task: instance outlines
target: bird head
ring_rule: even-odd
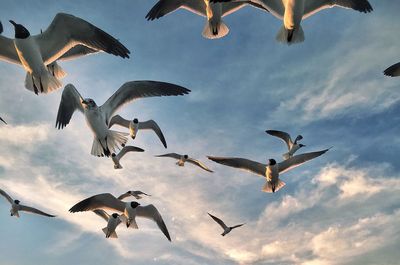
[[[272,166],[276,165],[276,160],[272,159],[268,159],[268,164],[266,165]]]
[[[130,204],[130,205],[133,209],[137,208],[140,204],[138,202],[134,201],[133,200]]]
[[[15,205],[16,204],[20,204],[20,201],[18,200],[14,200]]]
[[[83,99],[81,102],[85,109],[92,109],[97,107],[97,106],[94,100],[89,98],[85,98],[87,99]]]
[[[116,217],[117,219],[119,215],[117,213],[113,213],[112,216],[112,217],[116,219]]]
[[[301,147],[305,147],[307,145],[301,144],[299,144],[300,149]]]
[[[133,118],[133,123],[136,124],[140,123],[139,122],[137,118],[135,118],[134,120]]]
[[[188,159],[188,155],[184,155],[184,157],[183,155],[184,159]]]
[[[23,26],[24,25],[18,24],[12,20],[9,20],[10,23],[14,26],[15,32],[15,38],[18,39],[25,39],[29,37],[30,36],[30,32]]]

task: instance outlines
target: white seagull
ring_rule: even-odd
[[[298,166],[327,152],[330,149],[325,149],[325,150],[297,155],[278,163],[273,159],[269,159],[267,164],[264,164],[250,160],[242,158],[228,157],[216,157],[208,156],[209,159],[220,164],[228,166],[242,169],[248,171],[266,178],[266,182],[263,187],[262,191],[269,193],[273,193],[277,191],[286,185],[284,182],[279,179],[280,174],[284,173]]]
[[[190,157],[187,155],[183,155],[175,153],[169,153],[161,155],[156,155],[156,157],[166,157],[173,158],[179,161],[176,162],[177,165],[182,167],[184,166],[186,162],[193,164],[207,171],[212,173],[213,171],[209,169],[209,168],[199,161]]]
[[[120,163],[121,158],[127,153],[130,152],[144,152],[144,150],[140,148],[133,146],[124,146],[121,151],[117,154],[113,153],[111,156],[112,159],[114,163],[114,169],[121,169],[123,168],[121,164]]]
[[[373,9],[368,0],[251,0],[254,2],[263,6],[271,12],[274,16],[283,21],[283,25],[277,35],[276,39],[280,42],[290,44],[302,42],[304,41],[304,33],[301,25],[301,21],[322,10],[334,7],[340,7],[354,10],[365,13],[373,12]],[[209,0],[212,2],[240,2],[246,0]]]
[[[391,66],[384,71],[384,75],[391,77],[396,77],[400,76],[400,63],[396,63],[398,64],[395,64]]]
[[[214,216],[209,213],[207,214],[224,229],[224,232],[220,235],[224,236],[229,233],[234,229],[240,227],[244,225],[244,223],[242,224],[237,225],[230,227],[229,227],[220,219],[215,216]]]
[[[138,228],[136,221],[136,217],[143,217],[152,220],[157,223],[158,226],[170,242],[171,240],[168,230],[164,222],[162,217],[154,205],[141,206],[139,203],[134,201],[130,202],[124,202],[116,198],[110,193],[105,193],[92,196],[78,203],[72,207],[69,211],[73,213],[78,212],[87,211],[91,211],[99,209],[105,210],[116,211],[122,213],[121,219],[122,218],[126,219],[126,223],[127,227]]]
[[[122,200],[126,198],[131,196],[136,197],[134,198],[138,200],[143,198],[142,194],[143,195],[148,196],[152,196],[148,194],[138,190],[136,191],[128,191],[125,193],[120,195],[117,199]]]
[[[298,135],[295,139],[295,141],[292,141],[291,136],[287,133],[282,131],[274,130],[267,130],[266,133],[279,138],[285,142],[287,146],[288,150],[288,152],[282,155],[285,160],[293,156],[295,152],[297,152],[301,147],[305,147],[305,145],[297,143],[304,138],[301,136],[303,135]]]
[[[36,214],[41,215],[48,217],[55,217],[55,215],[51,215],[41,211],[35,208],[27,206],[20,204],[20,201],[18,200],[13,200],[6,192],[1,189],[0,190],[0,195],[1,195],[11,204],[10,215],[13,216],[20,217],[19,212],[20,211],[22,211]]]
[[[62,129],[69,123],[74,112],[78,110],[84,114],[86,119],[87,124],[94,134],[94,138],[92,147],[91,154],[97,156],[110,156],[117,149],[126,144],[127,140],[127,134],[110,130],[108,125],[113,114],[123,105],[133,100],[146,97],[169,96],[175,96],[188,94],[191,91],[181,86],[163,82],[151,81],[133,81],[123,84],[102,106],[98,106],[93,99],[88,98],[84,99],[72,84],[68,84],[64,89],[58,111],[56,123],[56,128]]]
[[[6,124],[8,123],[4,120],[4,119],[0,117],[0,121],[1,121]]]
[[[165,148],[167,148],[167,144],[164,136],[160,128],[157,123],[153,120],[143,121],[141,122],[136,118],[132,120],[127,120],[123,118],[119,115],[116,115],[111,118],[109,125],[109,129],[110,128],[114,125],[119,125],[129,129],[130,135],[132,139],[135,139],[140,129],[141,130],[151,130],[155,132]]]
[[[58,13],[53,20],[49,27],[42,33],[37,35],[31,36],[30,32],[22,25],[10,20],[10,23],[14,25],[15,31],[15,39],[11,39],[0,35],[0,60],[22,65],[27,72],[25,83],[26,88],[36,93],[48,93],[61,87],[62,85],[57,76],[52,75],[47,66],[59,59],[72,48],[78,45],[83,45],[95,51],[103,51],[124,58],[129,58],[129,50],[116,39],[107,33],[86,21],[72,15],[62,13]],[[85,51],[83,54],[76,54],[72,57],[78,57],[87,54]]]
[[[211,3],[207,0],[159,0],[155,6],[154,6],[145,17],[149,20],[159,19],[165,15],[173,12],[178,9],[183,8],[196,14],[208,18],[202,33],[203,37],[210,39],[214,39],[223,37],[228,34],[229,30],[226,24],[222,21],[222,17],[229,15],[248,5],[255,7],[267,12],[269,11],[262,6],[250,1],[237,2],[219,3]]]
[[[122,221],[119,214],[115,213],[114,213],[111,215],[110,215],[106,212],[103,210],[94,210],[93,212],[97,215],[104,219],[107,223],[107,226],[102,229],[107,239],[108,238],[118,238],[116,231],[115,231],[117,227]]]

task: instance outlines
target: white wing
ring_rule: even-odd
[[[119,115],[116,115],[112,117],[110,121],[108,127],[109,125],[109,129],[110,128],[114,125],[116,124],[122,126],[126,128],[129,128],[129,125],[130,121],[123,118]]]
[[[0,195],[1,195],[5,198],[6,198],[9,203],[12,204],[13,204],[13,200],[4,190],[0,189]]]
[[[41,211],[35,208],[22,205],[20,205],[20,210],[23,211],[32,213],[45,216],[50,217],[55,217],[55,215],[51,215]]]
[[[84,111],[83,107],[81,103],[83,99],[79,93],[76,89],[72,84],[68,84],[64,89],[62,95],[62,96],[59,107],[56,122],[56,128],[61,129],[62,129],[69,123],[72,116],[75,111],[78,110],[82,112]]]
[[[328,151],[330,149],[325,149],[325,150],[314,152],[306,153],[294,156],[282,162],[278,163],[279,173],[281,174],[301,165],[308,161],[320,156]]]
[[[123,213],[125,209],[125,203],[119,200],[109,193],[103,193],[105,194],[101,194],[95,195],[84,200],[74,205],[69,211],[73,213],[77,212],[86,211],[91,211],[99,209],[117,211]]]
[[[167,148],[167,144],[164,136],[160,128],[157,123],[153,120],[147,120],[149,121],[139,122],[139,130],[153,130],[157,135],[160,140],[164,146],[166,148]]]
[[[366,0],[308,0],[305,4],[304,11],[304,15],[303,17],[304,19],[326,8],[339,7],[352,9],[360,12],[367,13],[368,13],[374,10],[373,9],[369,2]]]
[[[193,164],[200,167],[205,170],[209,172],[213,173],[213,171],[209,169],[209,168],[199,161],[192,158],[188,158],[186,161],[189,163]]]
[[[180,8],[182,8],[192,12],[198,15],[206,17],[206,3],[202,0],[159,0],[148,13],[146,16],[147,20],[151,20],[158,19],[166,15],[175,11]]]
[[[136,211],[137,216],[146,218],[152,220],[157,223],[158,227],[162,231],[169,241],[171,241],[170,235],[161,215],[154,205],[150,204],[151,205],[143,206],[137,206]]]
[[[160,155],[156,155],[156,157],[168,157],[170,158],[179,159],[177,160],[181,159],[181,155],[176,153],[168,153],[166,154]]]
[[[216,157],[208,156],[208,160],[209,159],[220,164],[228,166],[242,169],[253,173],[261,176],[265,177],[266,169],[267,164],[264,164],[254,161],[242,158],[226,157]]]
[[[106,211],[99,209],[95,210],[93,210],[94,213],[102,218],[107,222],[108,222],[108,221],[110,217],[110,216]]]
[[[288,150],[290,150],[292,145],[293,145],[293,142],[289,134],[285,132],[276,130],[268,130],[265,132],[271,135],[279,138],[285,142],[287,146]]]
[[[20,65],[21,63],[15,48],[13,40],[8,38],[1,35],[0,36],[0,60],[3,60],[11,63],[18,64]]]
[[[136,99],[148,97],[171,96],[175,96],[188,94],[190,90],[180,86],[164,82],[152,81],[133,81],[123,84],[100,108],[105,112],[107,121],[108,121],[115,111],[123,105],[131,101]]]
[[[118,160],[122,159],[122,158],[126,153],[131,152],[142,152],[146,151],[142,149],[134,146],[127,146],[123,147],[121,151],[118,153],[117,158]]]
[[[56,60],[73,47],[79,44],[87,46],[95,50],[100,50],[124,58],[129,58],[129,50],[116,39],[107,33],[86,21],[72,15],[62,13],[58,13],[53,20],[49,27],[41,34],[34,36],[35,39],[39,45],[44,63],[48,64]]]

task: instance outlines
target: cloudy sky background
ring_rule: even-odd
[[[27,26],[33,34],[45,29],[58,11],[70,13],[83,18],[112,34],[131,50],[133,56],[127,60],[104,54],[60,64],[68,73],[63,84],[73,83],[84,97],[93,97],[99,105],[126,81],[148,79],[172,82],[189,88],[193,92],[185,97],[144,99],[123,108],[119,114],[128,118],[155,119],[164,132],[169,147],[166,151],[153,133],[140,133],[134,144],[145,149],[145,154],[128,154],[122,162],[124,170],[114,171],[112,161],[90,156],[92,136],[80,113],[75,114],[69,126],[60,132],[53,128],[62,90],[45,96],[37,96],[23,88],[25,74],[21,67],[0,62],[0,114],[10,125],[0,127],[0,187],[22,201],[57,215],[54,219],[23,214],[20,219],[10,218],[8,202],[0,200],[1,263],[11,265],[44,264],[251,264],[398,264],[400,237],[400,166],[398,162],[400,121],[400,79],[383,77],[382,70],[400,60],[398,41],[400,2],[371,0],[375,12],[367,15],[338,8],[321,12],[303,22],[306,38],[305,43],[288,47],[275,42],[275,36],[282,23],[269,14],[250,8],[245,8],[224,19],[231,31],[225,39],[211,41],[200,36],[206,19],[182,10],[151,23],[143,19],[156,1],[85,1],[1,1],[0,18],[5,28],[4,36],[13,36],[12,26],[7,21],[12,19]],[[119,240],[106,240],[101,229],[106,224],[92,213],[70,214],[67,209],[83,198],[102,192],[110,192],[117,195],[131,189],[140,189],[154,196],[141,200],[142,205],[152,203],[160,210],[172,237],[170,244],[152,222],[139,218],[139,231],[118,228]],[[286,148],[279,140],[265,134],[265,129],[279,129],[304,136],[305,151],[314,151],[334,146],[327,154],[282,176],[287,186],[274,195],[261,192],[264,179],[207,161],[205,155],[238,156],[264,162],[269,158],[280,159]],[[178,169],[172,160],[152,157],[165,152],[187,153],[206,162],[216,173],[211,174],[190,166]],[[245,226],[222,238],[220,227],[207,216],[207,211],[219,216],[229,224],[247,222]]]

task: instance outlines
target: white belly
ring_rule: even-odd
[[[32,37],[25,39],[18,39],[14,40],[14,44],[19,58],[25,70],[31,74],[36,75],[40,75],[44,71],[46,71],[46,69],[41,56],[40,50],[35,41]]]
[[[299,27],[303,16],[304,10],[304,0],[286,0],[285,2],[284,0],[285,7],[284,20],[284,24],[285,28],[291,30]]]
[[[105,122],[105,119],[100,111],[94,110],[85,110],[85,116],[87,124],[94,134],[98,139],[103,139],[107,136],[108,132],[108,128]]]

